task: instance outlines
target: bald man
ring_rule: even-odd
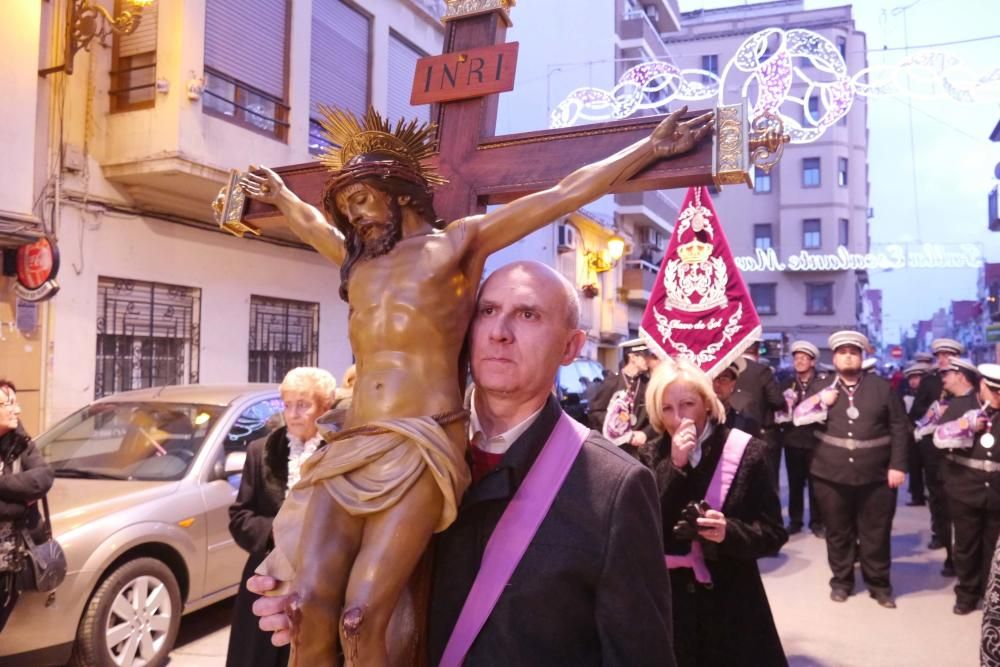
[[[670,589],[662,553],[662,533],[657,492],[650,472],[595,432],[590,432],[526,551],[466,655],[463,665],[675,665],[671,636]],[[481,287],[469,335],[470,363],[475,386],[470,431],[473,482],[462,501],[456,521],[434,540],[434,565],[429,628],[430,663],[438,665],[477,577],[487,542],[563,413],[552,391],[558,367],[575,359],[586,338],[579,328],[580,305],[574,287],[552,268],[536,262],[515,262],[494,272]],[[277,630],[275,641],[287,641],[288,619],[282,615],[283,598],[262,598],[254,607],[264,629]],[[259,577],[253,584],[259,591],[272,586],[273,582]]]

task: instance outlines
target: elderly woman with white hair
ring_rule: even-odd
[[[280,386],[284,424],[269,435],[250,444],[236,501],[229,509],[230,520],[229,529],[236,542],[250,554],[244,570],[235,606],[226,664],[230,666],[282,667],[288,663],[289,647],[274,647],[270,641],[270,634],[259,630],[256,619],[251,610],[252,604],[259,596],[247,590],[245,583],[273,547],[272,523],[288,491],[298,482],[302,465],[323,443],[316,420],[329,410],[335,401],[336,381],[330,373],[320,368],[300,367],[288,372]]]
[[[724,407],[714,392],[711,379],[696,366],[684,360],[659,364],[647,386],[646,403],[653,427],[665,434],[647,460],[652,461],[659,489],[664,530],[664,549],[671,579],[675,651],[679,666],[696,665],[703,667],[744,663],[765,666],[787,664],[755,559],[776,552],[788,538],[781,519],[781,505],[766,462],[766,443],[726,424]]]

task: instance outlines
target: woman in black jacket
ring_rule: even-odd
[[[708,375],[687,361],[662,363],[654,372],[647,388],[646,403],[652,425],[665,436],[651,444],[657,451],[643,453],[652,463],[659,489],[664,532],[664,551],[670,572],[675,652],[679,667],[709,667],[745,664],[766,667],[787,665],[755,559],[776,552],[788,538],[782,522],[780,502],[769,472],[764,441],[726,426],[724,408],[714,392]],[[696,508],[693,504],[706,501],[709,507]]]
[[[23,567],[28,566],[20,552],[22,544],[21,532],[25,527],[30,531],[40,528],[41,516],[37,503],[51,488],[54,478],[53,473],[19,422],[20,408],[17,402],[15,386],[11,381],[0,379],[0,632],[5,625],[20,594],[17,583],[17,572]]]
[[[291,370],[285,377],[280,388],[285,426],[277,429],[269,436],[252,442],[247,449],[247,456],[236,501],[229,509],[230,520],[229,529],[236,543],[250,553],[242,576],[240,589],[236,599],[227,655],[227,667],[282,667],[288,663],[289,648],[272,646],[270,634],[260,631],[251,609],[253,602],[259,597],[246,589],[246,582],[273,547],[272,523],[288,491],[298,481],[301,464],[323,443],[315,421],[326,412],[334,402],[336,383],[330,372],[316,368],[302,367]]]

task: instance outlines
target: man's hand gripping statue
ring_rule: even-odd
[[[325,446],[303,465],[301,481],[292,489],[274,523],[274,549],[257,573],[279,580],[290,628],[274,639],[293,642],[293,666],[334,665],[342,645],[346,665],[382,665],[404,659],[402,650],[387,646],[387,631],[392,614],[433,533],[448,528],[471,478],[465,459],[467,433],[459,377],[459,356],[487,256],[601,196],[654,161],[685,153],[710,132],[712,113],[681,123],[686,107],[665,118],[652,135],[599,162],[579,168],[554,187],[521,198],[484,215],[469,216],[446,225],[434,215],[432,186],[443,182],[428,163],[432,149],[432,128],[414,123],[392,126],[371,109],[362,120],[339,110],[324,109],[324,127],[333,146],[320,159],[332,172],[322,199],[326,215],[294,195],[274,172],[261,168],[246,175],[239,184],[249,197],[275,205],[301,239],[341,267],[341,296],[349,303],[349,334],[358,369],[353,402],[339,431],[330,433]]]

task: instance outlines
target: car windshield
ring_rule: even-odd
[[[35,442],[58,477],[152,481],[178,480],[184,476],[216,420],[224,411],[224,407],[182,403],[154,403],[108,402],[90,405],[68,417],[38,437]]]

